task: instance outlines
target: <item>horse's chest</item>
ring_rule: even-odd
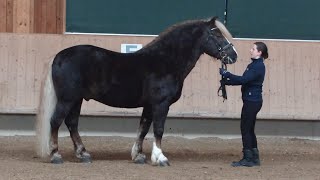
[[[166,78],[158,79],[151,79],[145,88],[144,94],[145,98],[148,98],[148,100],[155,102],[166,100],[171,101],[181,94],[181,90],[179,88],[179,83],[175,81],[171,78],[165,77]]]

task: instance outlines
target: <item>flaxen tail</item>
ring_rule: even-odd
[[[49,143],[50,137],[50,123],[51,117],[55,109],[55,108],[57,101],[56,94],[53,86],[52,75],[52,64],[53,60],[49,63],[48,67],[48,71],[42,83],[41,88],[40,102],[39,104],[38,111],[36,119],[36,128],[37,144],[37,148],[36,146],[38,156],[45,158],[49,156],[50,154],[50,147]]]

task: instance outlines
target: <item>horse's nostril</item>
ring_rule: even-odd
[[[234,60],[228,56],[227,59],[228,64],[230,64],[234,63]]]

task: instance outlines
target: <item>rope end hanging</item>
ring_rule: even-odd
[[[219,95],[217,96],[223,97],[223,103],[226,99],[227,101],[227,95],[225,83],[223,83],[227,80],[222,74],[220,82],[220,86],[217,93]],[[226,64],[221,61],[221,68],[225,70],[227,70],[227,68]],[[220,96],[220,92],[221,90],[221,94]]]

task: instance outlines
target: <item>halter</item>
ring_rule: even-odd
[[[219,54],[221,58],[216,58],[218,59],[224,64],[225,64],[230,61],[229,60],[227,57],[228,57],[228,56],[225,52],[225,50],[229,48],[234,46],[233,44],[228,41],[228,44],[223,47],[222,47],[216,42],[215,41],[216,47],[218,47]],[[219,28],[216,27],[214,28],[209,29],[212,31]],[[227,58],[227,60],[225,59]]]
[[[230,59],[226,58],[228,57],[226,53],[225,54],[225,50],[229,48],[229,47],[233,47],[233,44],[232,43],[228,43],[227,45],[222,48],[220,47],[218,48],[219,54],[221,57],[220,61],[222,61],[220,62],[227,64],[225,63],[229,62]],[[217,44],[216,44],[217,46],[219,45]]]
[[[221,68],[225,70],[227,70],[227,63],[230,60],[225,52],[226,49],[230,47],[233,47],[233,44],[229,42],[227,45],[222,48],[216,43],[217,47],[218,47],[219,53],[221,57],[221,59],[219,59],[221,62]],[[219,95],[217,96],[223,97],[223,103],[227,98],[227,94],[226,87],[224,83],[227,79],[227,78],[222,75],[221,77],[220,86],[217,93]],[[221,90],[221,95],[220,93]]]
[[[225,50],[231,47],[233,47],[233,44],[228,41],[228,44],[223,47],[221,47],[216,41],[215,43],[218,48],[219,54],[221,58],[217,58],[221,61],[221,68],[225,70],[227,70],[227,66],[226,63],[229,62],[229,59],[226,53],[225,54]],[[224,81],[226,81],[226,79],[223,75],[222,77],[221,75],[220,86],[217,92],[218,96],[223,97],[223,103],[227,98],[226,85],[225,87]],[[215,28],[209,29],[212,31],[219,28],[215,27],[217,28]],[[221,91],[221,95],[220,93]]]

